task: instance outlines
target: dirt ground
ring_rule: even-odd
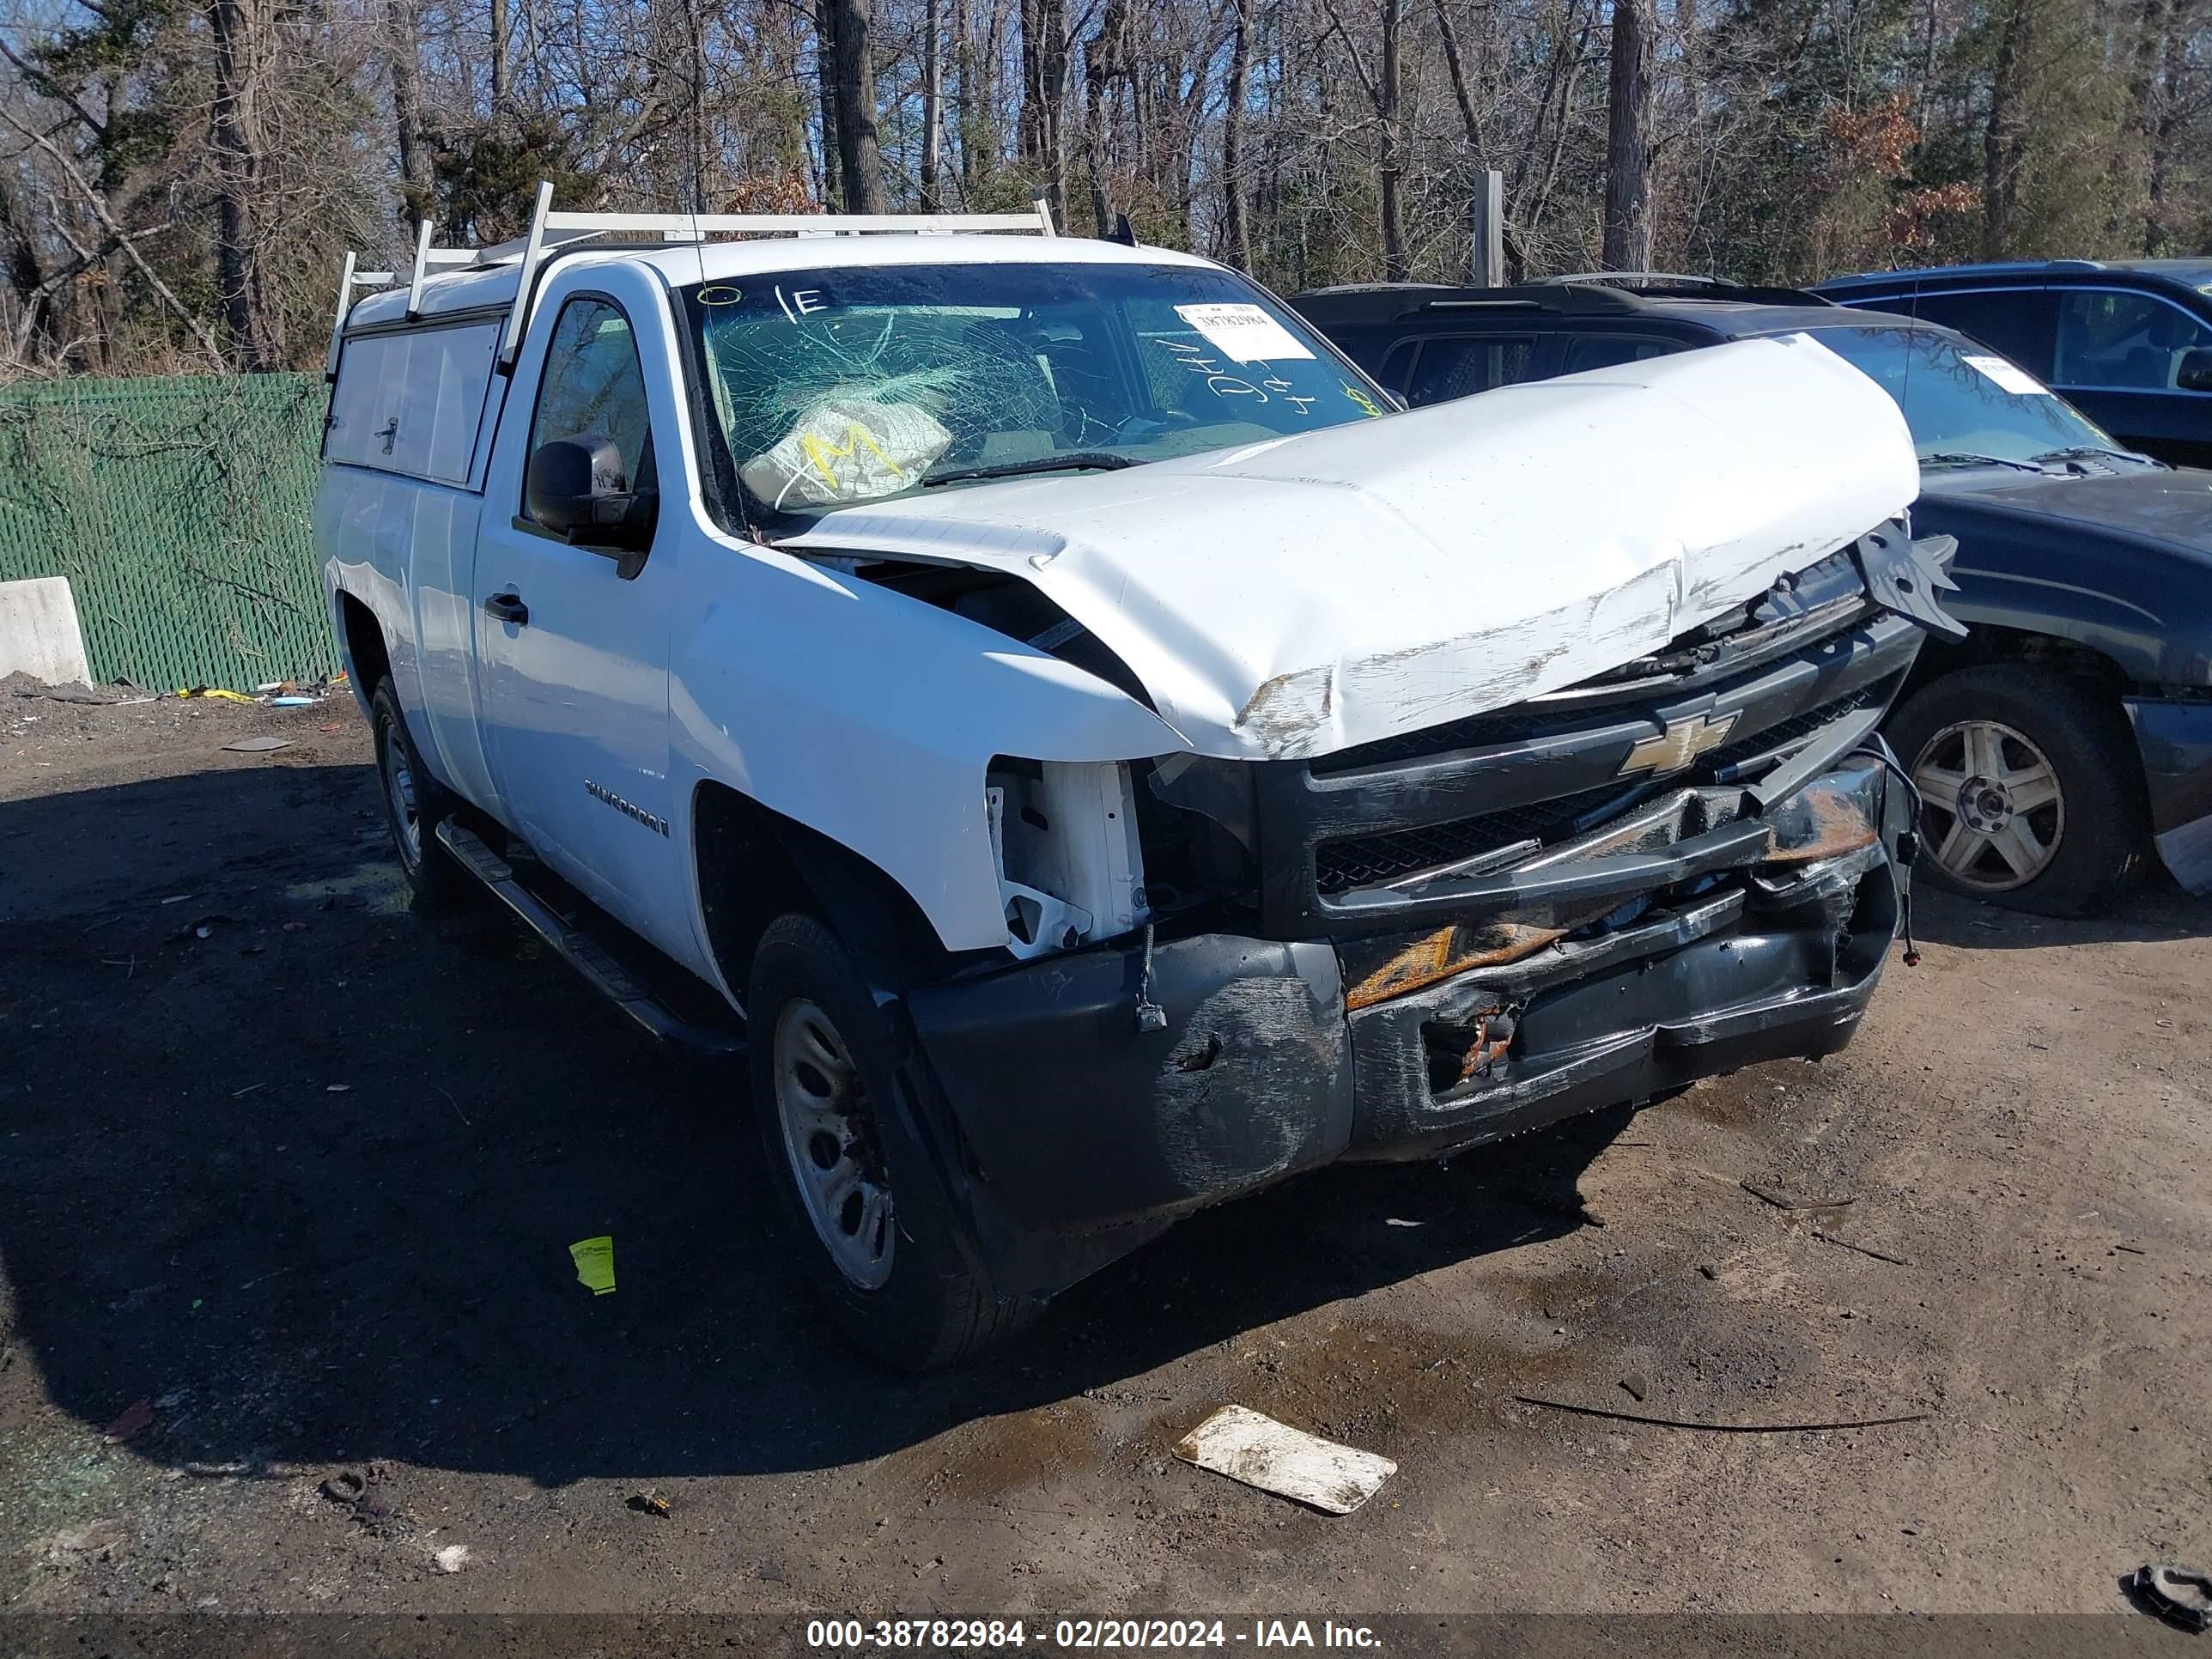
[[[769,1257],[738,1079],[665,1059],[496,913],[432,927],[406,914],[377,816],[365,728],[348,701],[290,711],[172,701],[97,709],[0,690],[0,1609],[1035,1614],[1563,1610],[2122,1612],[2115,1580],[2147,1560],[2212,1565],[2212,907],[2154,884],[2106,921],[2063,924],[1923,900],[1924,964],[1890,973],[1859,1040],[1839,1058],[1747,1071],[1644,1113],[1590,1117],[1445,1166],[1329,1171],[1201,1217],[1064,1297],[1026,1342],[962,1375],[889,1378],[841,1347]],[[1175,1439],[1229,1401],[1390,1456],[1400,1473],[1358,1514],[1328,1518],[1175,1462]],[[1570,1415],[1521,1396],[1729,1425],[1920,1416],[1855,1431],[1722,1434]],[[620,1289],[596,1298],[574,1282],[568,1244],[611,1233]],[[321,1495],[346,1470],[372,1488],[354,1508]],[[292,740],[264,756],[221,746],[261,733]]]

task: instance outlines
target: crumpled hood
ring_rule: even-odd
[[[1900,414],[1874,383],[1806,335],[1733,343],[1264,443],[1102,474],[1060,475],[970,487],[832,512],[782,545],[794,550],[975,565],[1024,575],[1123,659],[1152,696],[1160,714],[1202,755],[1298,759],[1513,704],[1621,665],[1737,606],[1905,509],[1919,488],[1913,447]]]

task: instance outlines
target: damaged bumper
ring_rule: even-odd
[[[2149,791],[2153,834],[2162,860],[2179,883],[2193,894],[2212,894],[2212,696],[2201,692],[2191,696],[2124,698],[2142,757]]]
[[[1633,816],[1516,871],[1509,889],[1449,901],[1458,918],[1409,935],[1279,940],[1212,934],[1071,954],[911,994],[908,1006],[932,1081],[963,1140],[979,1232],[1004,1289],[1050,1291],[1115,1258],[1183,1212],[1331,1161],[1430,1158],[1770,1058],[1827,1054],[1846,1043],[1874,990],[1897,924],[1904,877],[1895,850],[1910,816],[1864,736],[1837,731],[1856,753],[1826,751],[1779,800],[1728,786],[1672,790]],[[1144,1029],[1140,1000],[1165,1012],[1164,1029]]]

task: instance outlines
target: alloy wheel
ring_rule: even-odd
[[[1938,730],[1924,744],[1912,768],[1912,778],[1923,799],[1923,834],[1931,854],[1946,875],[1964,888],[1991,894],[2019,890],[2045,873],[2056,856],[2065,830],[2066,805],[2057,769],[2045,752],[2019,729],[1991,720],[1959,721]]]

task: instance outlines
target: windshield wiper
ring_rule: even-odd
[[[1140,465],[1133,459],[1107,452],[1073,452],[1024,460],[956,469],[928,475],[921,481],[923,488],[959,481],[992,479],[1068,470],[1118,470]]]
[[[1999,458],[1984,454],[1956,452],[1941,452],[1917,456],[1921,465],[1989,465],[2014,468],[2038,474],[2044,473],[2045,468],[2035,462]]]
[[[2148,466],[2158,466],[2162,465],[2148,455],[2099,446],[2083,445],[2059,448],[2040,453],[2032,459],[2039,463],[2059,463],[2087,458],[2105,458],[2118,459]]]

